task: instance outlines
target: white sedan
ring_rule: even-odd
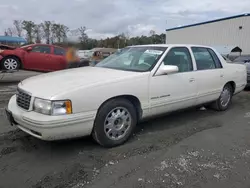
[[[60,71],[32,77],[19,83],[17,93],[10,100],[5,112],[11,124],[16,126],[25,132],[37,138],[44,140],[56,140],[91,135],[101,146],[111,147],[123,144],[132,134],[138,122],[145,118],[193,106],[206,105],[218,111],[224,111],[230,106],[233,95],[242,91],[246,87],[247,74],[245,65],[227,63],[220,54],[211,47],[195,45],[144,45],[127,47],[105,59],[94,67],[86,67]]]

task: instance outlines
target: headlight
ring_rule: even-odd
[[[59,115],[72,114],[72,108],[71,101],[69,100],[57,101],[53,101],[41,99],[39,98],[35,98],[33,108],[36,112],[48,115]]]
[[[70,100],[66,100],[64,101],[53,101],[52,104],[52,115],[59,115],[72,114],[72,107],[71,102]]]
[[[52,103],[51,101],[38,98],[35,98],[33,108],[34,106],[34,111],[38,112],[39,113],[50,115],[52,110]]]

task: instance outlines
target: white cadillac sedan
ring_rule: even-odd
[[[233,95],[242,91],[246,87],[247,74],[245,65],[227,63],[220,54],[211,47],[195,45],[142,45],[127,47],[121,50],[102,61],[94,67],[88,67],[65,70],[32,77],[19,83],[16,95],[12,96],[6,109],[6,113],[10,123],[27,133],[42,140],[56,140],[91,135],[101,146],[111,147],[123,144],[132,134],[138,122],[145,118],[193,106],[206,105],[218,111],[224,111],[230,106]]]

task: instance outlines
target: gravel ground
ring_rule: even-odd
[[[212,187],[225,188],[238,187],[242,188],[250,186],[250,143],[249,139],[250,129],[250,92],[246,91],[235,96],[231,108],[225,112],[217,112],[210,110],[191,109],[175,113],[141,123],[137,128],[135,135],[124,145],[110,149],[105,149],[94,143],[90,137],[72,140],[52,142],[44,142],[30,136],[14,128],[9,126],[1,112],[0,119],[0,188],[26,188],[30,187],[39,188],[79,188],[83,187],[90,188],[134,188],[189,187]],[[0,113],[6,105],[9,98],[15,91],[16,85],[0,85]]]

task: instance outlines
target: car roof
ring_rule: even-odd
[[[148,44],[146,45],[142,45],[128,46],[131,47],[184,47],[182,46],[189,47],[199,47],[210,48],[214,48],[210,46],[199,45],[195,44]]]
[[[55,45],[49,44],[35,43],[37,44],[32,44],[21,46],[22,47],[36,46],[38,45],[41,46],[46,46],[53,47],[51,46],[56,47],[63,49],[65,49],[65,48]]]

